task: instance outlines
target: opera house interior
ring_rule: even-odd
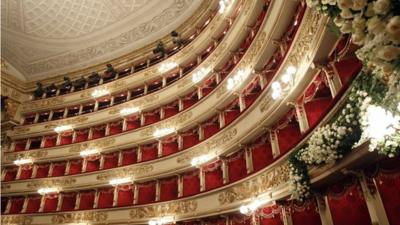
[[[400,225],[400,0],[1,0],[1,225],[126,225],[131,224],[168,225]]]

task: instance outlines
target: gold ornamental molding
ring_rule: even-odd
[[[33,110],[37,108],[44,107],[52,106],[53,105],[57,105],[65,102],[65,98],[61,96],[57,96],[57,97],[47,99],[43,99],[34,101],[32,101],[29,103],[28,104],[24,104],[23,108],[24,112],[26,110]]]
[[[317,35],[318,31],[321,27],[320,24],[325,22],[322,14],[315,10],[307,10],[304,16],[302,28],[300,30],[297,38],[295,41],[288,57],[285,61],[285,64],[292,65],[300,66],[305,61],[311,61],[310,55],[312,51],[315,44],[315,39]],[[271,101],[270,98],[265,98],[260,104],[259,108],[261,112],[265,112],[269,107]]]
[[[126,82],[123,80],[118,80],[109,84],[103,85],[100,87],[109,90],[110,92],[111,93],[117,90],[114,89],[117,89],[121,87],[122,86],[124,86]],[[79,96],[82,98],[87,98],[91,97],[91,95],[94,90],[94,88],[90,88],[86,90]]]
[[[190,111],[182,114],[177,117],[175,117],[168,121],[166,121],[158,125],[152,126],[148,128],[143,129],[139,135],[143,137],[148,136],[154,135],[153,134],[157,129],[168,128],[178,128],[178,126],[192,118],[193,113],[194,112]]]
[[[76,179],[72,178],[68,178],[66,179],[57,179],[45,180],[33,181],[27,184],[27,187],[35,189],[43,187],[50,187],[54,186],[61,187],[70,186],[76,183]]]
[[[194,157],[209,153],[210,151],[214,151],[217,147],[231,141],[236,135],[237,133],[237,129],[235,128],[226,132],[219,138],[210,141],[205,143],[203,146],[200,146],[194,149],[194,150],[183,154],[177,158],[177,163],[181,164],[184,163],[190,162],[190,160]]]
[[[52,122],[44,126],[47,129],[51,129],[61,125],[72,124],[78,124],[86,122],[89,118],[86,116],[78,116],[78,117],[61,121],[56,122]]]
[[[47,156],[48,153],[47,150],[35,150],[24,153],[20,153],[14,154],[13,153],[5,155],[5,161],[13,161],[22,158],[30,158],[34,159],[38,158],[42,158],[46,156]]]
[[[32,224],[32,222],[33,218],[29,216],[18,215],[6,216],[2,215],[1,218],[1,224],[4,225],[17,225],[15,224],[22,225],[28,225]]]
[[[14,131],[15,134],[20,134],[25,133],[30,131],[30,128],[28,127],[21,126],[19,127],[14,127],[13,131]]]
[[[247,199],[252,198],[278,187],[288,183],[289,179],[289,174],[290,170],[287,161],[282,165],[274,168],[270,171],[263,174],[247,181],[241,183],[219,193],[218,200],[220,205],[224,205]]]
[[[107,181],[113,178],[124,177],[130,176],[133,177],[141,176],[145,175],[150,172],[153,171],[153,166],[151,165],[146,165],[136,168],[124,168],[119,170],[111,171],[101,174],[97,175],[96,179],[102,181]]]
[[[139,100],[132,103],[115,107],[112,108],[109,112],[109,114],[113,115],[119,113],[121,109],[131,107],[136,107],[140,108],[144,106],[146,104],[154,102],[159,99],[159,95],[157,94],[155,95],[151,95],[143,97],[145,98],[139,99]]]
[[[115,142],[115,138],[107,138],[103,140],[93,141],[92,141],[88,143],[77,144],[71,147],[69,150],[70,153],[74,153],[79,152],[88,148],[103,148],[108,147],[114,144]]]
[[[188,200],[190,201],[175,202],[167,204],[164,204],[148,206],[135,208],[130,211],[130,215],[131,219],[141,219],[155,217],[159,217],[169,215],[179,215],[191,213],[196,212],[198,205],[196,200]]]
[[[90,222],[103,222],[107,221],[108,216],[106,212],[73,212],[75,213],[70,213],[54,215],[51,220],[52,222],[56,224],[65,223],[69,223]]]

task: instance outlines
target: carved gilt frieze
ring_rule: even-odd
[[[70,223],[89,222],[103,222],[107,221],[108,216],[106,212],[77,212],[73,213],[68,213],[56,215],[55,214],[52,218],[52,222],[56,224],[65,223]]]
[[[32,224],[32,217],[28,216],[18,215],[6,216],[2,215],[1,218],[1,224],[6,225],[16,225],[14,224],[23,225],[28,225]]]
[[[60,187],[70,186],[76,183],[76,179],[70,178],[66,179],[59,179],[43,180],[33,181],[28,183],[27,186],[29,188],[35,189],[43,187],[51,187],[55,186]]]
[[[192,213],[196,211],[198,206],[196,200],[190,200],[188,201],[182,201],[165,204],[155,205],[135,208],[130,211],[130,217],[133,219],[142,219],[147,218],[158,217],[168,215],[185,214]]]
[[[111,178],[122,177],[126,177],[130,176],[135,177],[142,176],[152,171],[153,170],[153,166],[151,165],[147,165],[136,168],[125,168],[118,170],[112,171],[105,173],[97,175],[97,180],[103,181],[107,181],[111,179]]]
[[[79,152],[88,148],[103,148],[108,147],[115,143],[115,138],[105,138],[107,139],[97,141],[93,141],[88,143],[77,144],[73,146],[69,149],[69,152],[72,153]]]

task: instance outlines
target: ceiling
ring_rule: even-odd
[[[41,79],[72,71],[114,59],[155,41],[175,29],[191,16],[201,4],[201,0],[1,0],[1,23],[1,45],[2,57],[17,70],[21,73],[25,80],[30,81]]]

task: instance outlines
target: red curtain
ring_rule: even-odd
[[[244,102],[246,106],[246,108],[253,104],[253,103],[257,98],[259,95],[259,93],[249,93],[245,95],[244,98]]]
[[[290,123],[285,127],[278,130],[278,141],[280,149],[280,154],[282,155],[292,148],[293,147],[300,141],[302,136],[300,130],[299,126],[297,122],[298,121],[295,121]]]
[[[140,119],[140,115],[133,115],[135,116],[128,117],[127,120],[127,130],[132,130],[140,127],[141,125]]]
[[[35,178],[41,178],[48,177],[49,169],[50,165],[48,164],[38,164],[37,167],[36,175]]]
[[[100,156],[91,156],[86,158],[86,171],[84,172],[90,172],[99,170],[100,164]]]
[[[269,144],[267,134],[263,134],[263,136],[259,138],[256,142],[251,145],[250,148],[252,153],[253,169],[254,171],[258,171],[264,168],[273,162],[272,148],[270,142]]]
[[[92,130],[92,139],[96,139],[101,138],[105,136],[106,129],[106,125],[99,125],[101,126],[94,127]]]
[[[292,219],[293,225],[321,225],[321,221],[319,213],[317,204],[316,204],[315,200],[310,200],[306,201],[300,202],[295,201],[291,201],[290,204],[290,212]]]
[[[203,124],[202,125],[204,137],[204,139],[206,139],[212,136],[220,130],[220,127],[218,117],[214,117]]]
[[[371,222],[367,206],[362,193],[361,188],[356,179],[347,179],[341,182],[338,182],[334,185],[330,187],[327,194],[328,198],[329,206],[334,224],[338,225],[341,224],[360,224],[367,225],[371,224]]]
[[[6,169],[5,175],[3,181],[4,182],[11,181],[15,180],[18,169],[17,167],[13,167],[11,168],[6,168],[5,171]]]
[[[220,161],[216,161],[218,162],[211,163],[208,165],[203,167],[203,170],[205,174],[205,188],[206,190],[210,190],[221,186],[223,185],[223,177],[221,165],[223,163]]]
[[[260,225],[282,225],[284,224],[282,218],[281,210],[282,210],[280,206],[274,205],[275,206],[266,207],[260,210],[258,214],[259,216],[260,221]]]
[[[9,214],[16,214],[21,212],[25,198],[23,197],[15,197],[10,199],[11,202]]]
[[[39,210],[42,196],[38,195],[34,195],[32,196],[28,196],[28,202],[26,210],[26,213],[34,213],[38,211]]]
[[[24,140],[19,140],[15,141],[15,147],[14,151],[24,151],[26,146],[27,141],[26,139]]]
[[[141,152],[142,158],[141,162],[155,159],[158,157],[158,143],[152,143],[154,144],[150,144],[141,146]]]
[[[64,176],[65,174],[66,166],[66,162],[55,162],[53,165],[52,177],[59,176]],[[71,165],[72,167],[72,162]],[[71,169],[70,170],[71,172]]]
[[[378,169],[376,177],[374,178],[377,186],[388,218],[391,225],[400,225],[400,191],[399,193],[400,187],[400,158],[398,157],[393,159],[389,159],[381,162]]]
[[[142,204],[151,203],[155,201],[156,193],[156,183],[155,181],[152,181],[144,183],[140,184],[137,184],[138,188],[138,204]]]
[[[121,185],[117,187],[118,189],[118,198],[117,205],[119,206],[123,206],[132,205],[133,203],[134,196],[133,189],[133,185]]]
[[[160,119],[160,114],[158,109],[152,112],[148,112],[144,113],[144,126],[145,126],[158,122]]]
[[[114,122],[111,122],[109,125],[109,135],[112,135],[117,134],[122,132],[123,121],[118,121]]]
[[[60,145],[64,145],[73,143],[72,142],[72,139],[73,133],[71,132],[64,132],[66,133],[61,133],[60,138]]]
[[[229,182],[234,182],[246,176],[247,174],[246,162],[245,155],[245,151],[243,150],[241,150],[233,154],[226,159],[227,165],[228,163]]]
[[[358,74],[362,67],[362,64],[360,60],[359,60],[354,56],[353,58],[345,59],[335,63],[335,67],[338,73],[343,85],[345,85],[349,84],[349,83],[354,76]]]
[[[162,156],[166,156],[174,153],[178,151],[178,145],[177,136],[172,136],[174,137],[164,138],[165,139],[161,140],[162,148]]]
[[[311,128],[315,127],[318,123],[323,117],[325,115],[326,111],[330,104],[332,99],[330,98],[317,98],[319,99],[314,99],[304,104],[304,106],[306,113],[310,129]]]
[[[204,221],[205,219],[205,224],[210,225],[226,225],[227,221],[227,219],[223,217],[213,217],[209,218],[205,218]]]
[[[69,211],[74,210],[76,201],[76,193],[72,192],[73,193],[63,193],[62,195],[63,201],[62,199],[61,211]]]
[[[178,102],[174,102],[173,104],[169,105],[163,107],[164,113],[164,119],[168,118],[175,115],[180,112],[179,111]]]
[[[44,140],[44,145],[45,149],[47,147],[54,147],[56,144],[57,139],[57,135],[54,135],[50,136],[46,136],[44,137],[45,141]]]
[[[178,197],[178,181],[177,177],[173,177],[171,178],[161,179],[160,182],[160,201],[166,201],[170,200],[175,199]]]
[[[21,180],[26,179],[30,179],[32,175],[33,170],[33,166],[31,165],[22,165],[20,166],[21,170],[21,171],[19,179]]]
[[[213,91],[215,89],[212,87],[204,87],[201,89],[203,97],[207,96],[207,95]]]
[[[87,191],[81,192],[80,199],[80,204],[79,209],[81,210],[92,209],[94,205],[95,193],[95,191],[91,190],[92,191]]]
[[[186,109],[190,107],[196,103],[197,103],[198,99],[197,92],[197,90],[189,94],[185,97],[182,100],[183,109]]]
[[[112,153],[111,153],[103,155],[104,160],[103,169],[105,169],[114,168],[118,166],[118,157],[119,153],[118,152],[114,152]]]
[[[195,194],[200,193],[200,185],[199,170],[193,170],[195,171],[188,172],[184,174],[183,175],[183,196],[190,196]]]
[[[183,149],[186,149],[191,147],[199,143],[199,138],[198,131],[197,127],[184,133],[180,134],[182,138],[183,145]]]
[[[43,212],[53,212],[57,210],[58,198],[58,194],[47,194],[49,195],[45,195],[44,205]]]
[[[81,173],[82,169],[82,161],[84,160],[80,159],[75,159],[77,160],[71,160],[70,162],[69,175],[71,175]]]
[[[88,139],[89,129],[82,129],[84,130],[80,130],[76,131],[76,135],[75,142],[80,142],[87,141]]]
[[[226,126],[228,125],[237,118],[240,114],[240,109],[229,109],[225,111],[224,112],[225,127]]]
[[[106,208],[111,207],[113,206],[114,192],[114,188],[105,188],[107,189],[103,189],[99,190],[98,208]]]
[[[234,215],[230,215],[231,224],[234,225],[249,225],[253,224],[251,222],[251,216],[248,216],[240,214],[232,214]]]
[[[135,147],[134,149],[128,150],[123,151],[122,154],[122,166],[129,165],[133,164],[137,162],[137,150]]]

